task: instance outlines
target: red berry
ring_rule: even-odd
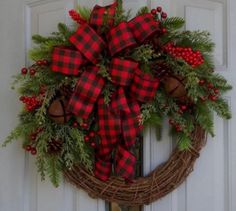
[[[160,6],[156,8],[157,12],[160,12],[158,13],[162,12],[162,6],[161,8]]]
[[[171,125],[175,124],[174,123],[174,122],[171,118],[169,121],[170,126]]]
[[[37,137],[36,134],[31,134],[30,139],[33,141],[35,141]]]
[[[216,94],[219,94],[219,89],[214,89],[214,93]]]
[[[181,132],[182,131],[182,127],[181,129],[180,125],[177,124],[175,127],[175,128],[177,132]]]
[[[96,136],[94,135],[96,135],[94,131],[91,131],[89,134],[89,136],[92,138]]]
[[[205,80],[199,80],[199,85],[204,85],[205,84]]]
[[[22,96],[18,99],[23,102],[24,100],[25,102],[25,96]]]
[[[42,85],[40,88],[40,93],[41,95],[45,94],[46,90],[47,89],[45,85]]]
[[[69,14],[74,21],[76,21],[76,22],[81,24],[85,22],[80,16],[80,14],[78,14],[75,10],[71,10],[70,9]]]
[[[39,60],[35,63],[40,66],[43,64],[43,61],[41,60]]]
[[[25,151],[29,151],[27,152],[31,151],[32,147],[29,145],[27,145],[25,149],[27,150]]]
[[[208,87],[210,89],[214,88],[214,86],[211,82],[210,84],[209,82]]]
[[[36,71],[34,68],[31,68],[30,71],[30,75],[33,76],[35,75]]]
[[[82,123],[82,127],[86,129],[87,127],[88,129],[88,124],[86,123]]]
[[[167,18],[167,13],[163,12],[162,11],[161,16],[164,20],[165,19]]]
[[[21,71],[22,74],[25,75],[27,74],[28,70],[27,68],[22,68]]]
[[[177,132],[181,132],[182,130],[180,127],[176,127]]]
[[[48,65],[48,61],[45,59],[43,60],[42,61],[43,66],[44,65]]]
[[[156,15],[157,14],[157,10],[156,9],[152,9],[151,12],[152,15]]]
[[[187,110],[187,106],[185,105],[181,105],[181,107],[180,107],[182,111],[186,111]]]
[[[215,101],[219,98],[217,96],[211,95],[210,94],[209,98],[211,101]]]
[[[89,136],[85,136],[84,138],[85,142],[87,142],[91,139],[90,138]]]
[[[163,34],[167,32],[167,29],[166,28],[162,28],[162,32]]]
[[[37,153],[37,151],[35,147],[32,147],[31,149],[31,153],[32,155],[36,155]]]
[[[78,127],[78,123],[76,122],[74,122],[73,125],[74,128],[77,128]]]
[[[91,144],[91,147],[95,148],[96,147],[96,143],[95,142],[91,142],[90,146]]]

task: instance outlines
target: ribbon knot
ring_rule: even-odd
[[[77,75],[81,74],[74,91],[69,102],[68,111],[81,118],[88,119],[95,106],[97,106],[98,125],[99,125],[100,144],[96,151],[95,174],[99,179],[104,180],[109,179],[112,169],[112,164],[114,164],[116,174],[128,180],[132,180],[134,176],[136,159],[131,150],[136,141],[136,137],[140,134],[142,127],[139,123],[139,119],[141,112],[140,107],[140,103],[145,103],[152,100],[159,85],[159,79],[153,78],[148,74],[141,71],[137,62],[132,60],[119,58],[117,55],[129,48],[134,47],[144,42],[154,34],[159,31],[159,25],[150,13],[136,17],[129,22],[122,22],[115,27],[113,17],[116,10],[116,3],[105,7],[95,6],[92,12],[89,23],[85,23],[79,26],[77,30],[69,39],[73,46],[72,48],[59,47],[55,47],[52,56],[52,71],[59,72],[68,75]],[[104,78],[98,74],[99,70],[98,64],[105,49],[112,57],[110,62],[109,71],[113,84],[117,87],[112,97],[109,105],[105,104],[104,98],[101,93],[106,82]],[[105,40],[100,35],[100,29],[103,24],[104,15],[110,17],[107,23],[110,29]],[[115,154],[115,163],[113,163],[112,158],[113,151]]]

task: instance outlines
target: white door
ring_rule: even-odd
[[[213,142],[211,138],[203,150],[201,156],[197,162],[194,171],[183,185],[175,191],[159,201],[142,209],[146,211],[236,211],[236,205],[236,151],[236,141],[233,139],[236,135],[235,129],[236,125],[236,90],[226,96],[231,106],[234,116],[230,121],[224,121],[216,117],[216,136]],[[26,52],[31,46],[31,35],[37,33],[44,35],[56,30],[56,23],[63,22],[71,24],[66,12],[76,4],[76,0],[0,0],[0,122],[0,140],[2,140],[16,124],[16,118],[19,107],[17,96],[10,88],[11,76],[23,66],[28,63]],[[34,160],[22,151],[18,142],[4,149],[0,149],[0,211],[108,211],[109,209],[103,201],[90,199],[87,194],[72,187],[68,184],[62,184],[57,190],[48,182],[41,182],[34,165]],[[161,4],[170,15],[176,15],[185,17],[187,24],[186,29],[207,29],[212,33],[212,37],[216,43],[215,59],[217,66],[217,71],[222,74],[236,87],[236,23],[236,0],[231,0],[124,0],[125,8],[132,8],[134,13],[140,6],[147,5],[151,8]],[[152,129],[146,132],[144,143],[144,170],[146,174],[157,165],[167,159],[172,149],[172,141],[165,130],[162,142],[156,142],[154,133]],[[113,0],[78,0],[80,4],[91,7],[96,3],[105,4],[113,2]]]

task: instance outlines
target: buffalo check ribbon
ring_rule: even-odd
[[[70,99],[67,110],[77,116],[83,119],[88,119],[93,110],[97,112],[99,129],[99,134],[101,139],[99,147],[96,150],[95,175],[100,179],[104,181],[108,180],[114,167],[115,173],[129,181],[134,177],[136,159],[131,151],[142,128],[139,122],[140,112],[140,104],[148,102],[152,100],[159,85],[159,80],[153,78],[148,74],[141,71],[137,62],[127,59],[118,58],[119,53],[143,43],[159,31],[159,24],[150,13],[138,16],[128,22],[122,22],[114,26],[114,18],[117,4],[115,3],[105,7],[95,6],[92,12],[88,23],[84,23],[79,26],[77,30],[69,39],[73,47],[56,46],[53,51],[52,56],[52,63],[51,67],[52,71],[75,76],[80,75],[75,89]],[[99,73],[99,64],[103,52],[109,53],[112,58],[109,67],[111,79],[116,88],[109,105],[105,104],[103,96],[101,93],[106,81]],[[109,26],[110,30],[104,35],[105,39],[101,37],[101,28],[105,23]],[[106,23],[103,22],[106,18]]]

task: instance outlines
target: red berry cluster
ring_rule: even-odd
[[[151,12],[151,14],[155,16],[155,17],[159,19],[159,13],[161,18],[162,19],[166,19],[167,17],[167,13],[163,12],[162,7],[158,6],[156,9],[152,9]]]
[[[199,80],[199,85],[203,87],[207,90],[208,94],[208,96],[202,96],[201,99],[202,101],[206,101],[207,99],[212,101],[216,101],[219,97],[220,91],[218,88],[214,87],[214,85],[212,83],[208,82],[203,79],[201,80]]]
[[[38,60],[36,63],[36,65],[41,66],[45,66],[49,65],[49,64],[48,60],[44,59],[45,60]]]
[[[31,152],[32,155],[36,155],[37,153],[37,149],[36,148],[31,146],[32,145],[27,145],[25,148],[25,149],[27,152]]]
[[[97,146],[96,141],[96,135],[97,135],[95,131],[91,131],[87,134],[89,135],[84,136],[84,140],[85,142],[90,144],[91,147],[96,148],[96,144]]]
[[[31,152],[32,155],[36,155],[37,154],[37,150],[35,146],[36,144],[35,142],[39,133],[41,133],[43,130],[43,128],[38,128],[35,132],[31,133],[29,139],[30,137],[30,140],[31,144],[27,144],[29,145],[25,146],[25,150],[28,152]]]
[[[87,130],[89,126],[89,124],[85,121],[84,121],[80,123],[79,123],[76,121],[74,121],[72,125],[74,128],[78,128],[80,126],[82,129]]]
[[[186,47],[178,47],[173,44],[175,43],[168,43],[168,44],[164,46],[164,50],[171,55],[176,58],[183,59],[185,61],[194,68],[204,63],[204,60],[202,55],[200,51],[193,51],[193,49]]]
[[[26,96],[21,96],[20,98],[20,102],[21,101],[25,104],[27,112],[28,111],[32,111],[39,107],[42,103],[42,101],[37,99],[37,97],[35,96],[30,97]]]
[[[179,104],[179,109],[178,113],[181,114],[182,114],[188,110],[189,109],[188,105],[182,104],[180,106]]]
[[[80,15],[79,13],[74,10],[70,10],[69,13],[69,14],[73,20],[80,24],[82,24],[86,22]]]
[[[36,73],[38,68],[40,67],[49,65],[49,62],[48,61],[44,59],[45,60],[40,60],[38,61],[30,67],[28,68],[25,67],[21,69],[21,73],[22,75],[26,75],[28,73],[31,75],[29,76],[34,76]]]
[[[36,69],[33,67],[31,67],[28,69],[25,67],[21,69],[21,74],[24,75],[26,75],[29,71],[30,76],[34,76],[36,73]]]
[[[169,122],[170,125],[174,127],[177,132],[182,132],[183,130],[183,128],[177,123],[172,119],[170,119]]]

